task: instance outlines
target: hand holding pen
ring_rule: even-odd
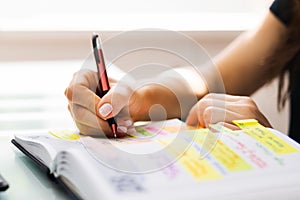
[[[92,40],[93,50],[96,63],[97,67],[97,71],[99,80],[98,88],[97,86],[96,93],[97,95],[102,98],[105,94],[107,94],[110,89],[105,63],[104,59],[103,52],[101,45],[101,42],[98,35],[96,34],[94,34]],[[111,118],[107,119],[107,121],[110,126],[115,138],[117,137],[117,124],[114,118]]]

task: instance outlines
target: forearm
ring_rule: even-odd
[[[239,37],[215,58],[214,60],[223,80],[226,93],[240,95],[250,95],[269,80],[273,78],[270,74],[270,70],[275,71],[275,74],[280,72],[281,68],[273,68],[268,62],[271,56],[274,54],[275,50],[280,49],[286,37],[286,28],[270,11],[266,16],[261,25],[254,30],[243,34]]]

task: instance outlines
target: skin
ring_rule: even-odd
[[[167,118],[181,117],[186,116],[186,123],[190,125],[206,127],[211,123],[223,122],[228,128],[235,128],[232,124],[232,119],[245,119],[254,118],[267,127],[272,127],[266,118],[259,110],[256,104],[249,96],[266,83],[269,69],[265,62],[267,57],[271,56],[275,49],[280,48],[283,40],[286,36],[286,27],[269,11],[260,25],[254,30],[241,35],[219,54],[214,60],[217,68],[223,80],[225,90],[227,94],[213,94],[209,92],[202,78],[195,73],[188,67],[184,67],[175,69],[186,78],[186,82],[190,85],[191,91],[182,89],[175,92],[167,88],[172,88],[176,82],[179,84],[176,88],[180,88],[180,81],[173,77],[163,77],[171,85],[152,84],[146,85],[133,89],[129,86],[124,85],[117,87],[116,80],[110,80],[112,89],[101,99],[95,95],[97,80],[97,76],[95,72],[84,70],[75,73],[73,78],[65,93],[69,103],[68,108],[79,129],[83,134],[92,135],[112,136],[111,131],[105,119],[112,117],[116,118],[118,125],[118,135],[122,136],[133,129],[133,122],[136,121],[152,119],[150,114],[154,105],[160,105],[164,110]],[[181,109],[176,97],[179,95],[185,96],[194,95],[198,101],[188,106],[186,115]],[[108,114],[104,116],[100,114],[99,109],[104,105],[111,105],[112,110]],[[160,116],[154,114],[155,120],[160,119]],[[280,69],[272,69],[279,73]]]
[[[252,118],[256,119],[262,124],[268,127],[272,127],[265,117],[259,110],[257,106],[249,96],[266,83],[268,75],[268,66],[264,65],[265,59],[272,55],[275,49],[280,48],[283,40],[286,36],[286,28],[270,11],[264,19],[261,25],[256,30],[246,33],[241,36],[215,58],[216,65],[222,77],[226,92],[233,95],[210,94],[206,95],[203,99],[199,100],[197,104],[192,108],[186,121],[187,124],[194,125],[198,123],[202,126],[206,127],[210,123],[215,123],[221,121],[223,121],[230,124],[233,119],[246,119]],[[279,73],[280,69],[272,69]],[[221,118],[217,116],[223,116],[226,114],[225,118]]]

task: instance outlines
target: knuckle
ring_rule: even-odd
[[[215,108],[213,106],[210,106],[206,107],[203,111],[203,117],[205,121],[211,121],[211,120],[213,116],[214,110]]]
[[[224,97],[224,100],[226,95],[224,94],[213,93],[209,93],[205,95],[205,98],[210,99],[216,99],[216,98],[221,96]]]
[[[201,100],[200,100],[198,105],[198,109],[201,111],[202,109],[204,111],[205,110],[209,107],[211,107],[213,103],[212,99],[208,99],[206,98]]]
[[[73,85],[81,85],[85,87],[92,88],[96,88],[97,86],[98,81],[96,72],[93,71],[89,69],[81,69],[81,70],[75,73],[73,79]]]
[[[209,94],[205,95],[204,99],[210,99],[214,98],[214,93],[207,93]]]
[[[73,87],[70,86],[66,88],[64,94],[69,101],[72,101],[73,91]]]

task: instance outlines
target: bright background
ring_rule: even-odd
[[[122,31],[144,28],[159,28],[180,31],[188,35],[204,46],[212,57],[216,54],[242,32],[253,28],[257,26],[273,0],[186,0],[182,1],[176,0],[171,1],[161,0],[142,1],[138,0],[111,0],[107,1],[99,0],[72,1],[52,0],[28,0],[24,1],[18,0],[0,0],[0,113],[0,129],[2,133],[35,129],[48,129],[74,127],[72,120],[66,108],[67,102],[63,94],[74,72],[80,68],[85,58],[90,52],[90,37],[92,32],[96,31],[108,38]],[[288,112],[277,113],[276,106],[277,84],[273,83],[253,96],[262,110],[270,119],[274,127],[284,132],[287,131]]]
[[[96,30],[100,29],[109,30],[119,30],[150,27],[154,28],[177,29],[179,30],[188,29],[202,30],[206,28],[214,29],[218,30],[223,29],[225,30],[243,28],[252,26],[266,10],[269,7],[271,0],[183,0],[153,0],[149,1],[131,0],[111,0],[107,1],[101,0],[86,0],[82,1],[66,0],[28,0],[24,1],[18,0],[1,0],[0,15],[0,26],[2,30],[8,31],[12,30],[39,31],[47,30],[52,31],[73,30],[77,31],[82,30]]]

